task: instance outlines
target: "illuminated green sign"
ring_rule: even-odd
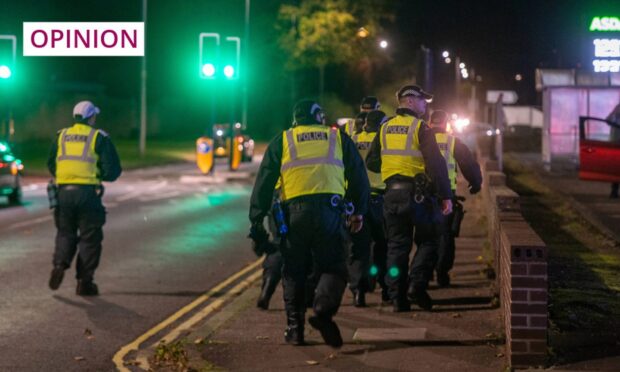
[[[591,23],[590,27],[590,31],[620,31],[620,19],[617,17],[594,17]]]

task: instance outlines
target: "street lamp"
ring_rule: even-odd
[[[443,51],[442,56],[443,58],[448,59],[449,59],[450,53],[447,51]],[[445,62],[448,63],[450,62]]]
[[[385,40],[381,40],[379,44],[379,45],[382,49],[386,49],[388,46],[388,42]]]
[[[12,73],[11,74],[11,70],[8,66],[4,65],[0,65],[0,79],[7,79],[11,77]]]
[[[369,36],[370,34],[368,30],[363,27],[360,27],[357,32],[357,37],[361,38],[365,38]]]

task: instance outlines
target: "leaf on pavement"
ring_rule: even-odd
[[[84,335],[86,336],[90,336],[92,335],[92,331],[90,329],[86,328],[84,331]]]
[[[85,359],[85,358],[81,356],[78,356],[74,357],[74,360],[77,361],[84,361]]]
[[[194,340],[194,344],[198,345],[199,344],[203,344],[204,342],[204,338],[197,338]]]
[[[136,360],[132,359],[130,360],[124,361],[123,364],[127,366],[139,366],[140,364],[140,362]]]
[[[497,353],[495,356],[498,358],[502,357],[505,355],[502,353]]]
[[[452,316],[454,318],[460,318],[462,317],[460,313],[453,313]]]
[[[319,365],[319,362],[317,361],[312,360],[308,360],[305,362],[309,365]]]
[[[268,340],[269,338],[269,336],[259,336],[261,335],[255,337],[257,338],[255,339],[260,340]]]

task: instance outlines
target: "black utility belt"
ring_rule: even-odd
[[[92,185],[72,184],[61,184],[57,187],[61,190],[96,190],[101,188],[101,185]]]
[[[386,184],[386,189],[389,190],[407,190],[412,191],[416,188],[413,182],[391,182]]]
[[[373,188],[371,188],[370,191],[371,191],[371,195],[383,195],[385,193],[385,189]]]

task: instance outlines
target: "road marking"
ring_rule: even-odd
[[[141,197],[138,199],[142,202],[145,202],[159,200],[174,197],[180,195],[180,192],[175,190],[164,194],[157,194],[159,195]]]
[[[115,201],[118,202],[126,201],[127,200],[138,197],[142,195],[146,192],[153,192],[166,186],[168,182],[164,180],[160,182],[149,188],[146,191],[141,188],[137,189],[126,194],[122,196],[117,197]]]
[[[16,223],[9,226],[9,229],[16,229],[45,222],[52,220],[52,216],[48,215],[49,216],[45,216],[33,219],[28,221]]]
[[[264,258],[261,258],[230,277],[189,304],[182,308],[166,319],[140,336],[130,343],[122,347],[113,357],[113,361],[119,371],[124,372],[130,372],[130,370],[123,365],[123,360],[126,355],[132,351],[138,350],[139,345],[159,332],[216,294],[242,276],[251,271],[260,265]]]
[[[214,312],[218,310],[228,301],[233,297],[237,296],[259,279],[262,277],[262,270],[257,270],[256,272],[245,279],[209,305],[195,314],[190,318],[172,330],[166,335],[154,343],[147,350],[155,347],[161,343],[159,342],[169,343],[177,339],[182,333],[191,329],[196,324]],[[150,366],[148,362],[148,353],[141,353],[136,359],[140,363],[138,367],[144,370],[149,370]]]

